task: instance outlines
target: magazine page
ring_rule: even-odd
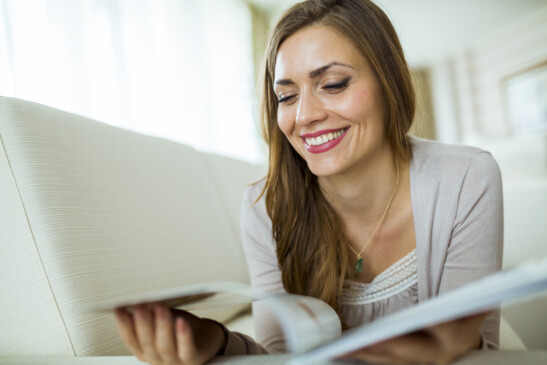
[[[498,307],[502,303],[508,301],[513,302],[527,299],[534,295],[542,295],[547,294],[547,258],[540,261],[532,261],[508,270],[502,271],[488,276],[394,314],[345,332],[340,339],[296,357],[288,363],[292,365],[312,364],[319,360],[330,358],[331,359],[367,346],[377,342],[418,330],[440,323],[482,312]]]
[[[278,320],[284,333],[287,351],[293,353],[302,353],[320,345],[341,337],[341,324],[338,316],[334,309],[324,302],[318,299],[310,297],[297,295],[285,294],[283,295],[268,295],[264,296],[265,303]]]
[[[185,310],[199,316],[209,318],[208,314],[215,313],[215,309],[240,306],[256,301],[260,301],[267,305],[280,323],[285,336],[288,351],[297,353],[301,353],[321,344],[340,337],[341,333],[341,324],[335,311],[328,305],[322,301],[314,298],[288,294],[273,294],[254,289],[246,284],[231,282],[210,282],[162,290],[134,294],[97,302],[85,308],[89,311],[112,311],[120,307],[126,307],[130,310],[132,306],[147,303],[160,303],[169,307]],[[221,319],[211,316],[217,320]]]
[[[169,307],[174,307],[187,309],[194,308],[211,308],[233,304],[250,303],[252,299],[253,292],[250,286],[246,284],[234,282],[208,282],[173,288],[147,292],[141,292],[100,301],[87,306],[84,310],[93,311],[112,311],[117,308],[122,307],[129,307],[145,303],[161,303]],[[220,293],[232,294],[228,296],[216,295]]]

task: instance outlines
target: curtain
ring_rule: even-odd
[[[125,128],[170,139],[190,145],[197,149],[230,156],[252,162],[262,162],[264,158],[258,131],[253,119],[254,93],[254,72],[250,8],[240,0],[0,0],[0,94],[38,102]]]

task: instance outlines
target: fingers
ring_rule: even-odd
[[[374,354],[383,354],[384,356],[388,356],[398,363],[406,363],[410,362],[415,363],[426,363],[434,361],[443,362],[442,352],[434,338],[423,332],[418,332],[399,337],[370,346],[369,350]]]
[[[427,363],[433,362],[438,363],[445,363],[451,360],[451,353],[448,353],[444,347],[440,346],[437,339],[426,332],[421,331],[396,338],[373,346],[379,351],[382,350],[388,353],[392,356],[398,359],[404,359],[408,362]]]
[[[127,314],[124,309],[118,308],[116,311],[116,321],[118,332],[122,340],[125,344],[136,356],[140,356],[142,352],[135,333],[134,330],[134,325],[132,320],[131,315]]]
[[[483,313],[433,326],[425,330],[402,336],[378,343],[344,356],[344,358],[349,358],[362,360],[369,362],[382,364],[387,363],[399,364],[418,363],[437,363],[444,364],[449,363],[473,348],[477,348],[480,343],[480,328],[484,319],[491,313]]]
[[[138,306],[133,313],[133,320],[135,328],[135,332],[139,343],[143,358],[148,362],[158,363],[160,359],[155,347],[155,332],[154,315],[146,308],[142,306]]]
[[[484,320],[488,315],[490,313],[483,313],[471,316],[440,324],[429,328],[428,331],[436,338],[440,346],[445,348],[454,353],[459,354],[478,347],[480,343],[480,328]]]
[[[158,306],[154,309],[155,319],[155,347],[159,356],[165,363],[172,364],[177,363],[177,354],[171,313],[168,309],[160,306]]]
[[[346,359],[357,360],[362,361],[366,363],[377,364],[407,364],[408,362],[394,358],[393,356],[385,354],[381,355],[382,354],[372,354],[365,351],[361,351],[350,354],[352,355],[342,357],[342,359]]]
[[[177,354],[179,359],[185,364],[191,364],[198,363],[198,355],[196,350],[196,346],[192,335],[191,330],[187,322],[182,318],[178,317],[175,323],[176,339],[178,352]]]
[[[132,313],[128,313],[123,309],[116,309],[116,322],[121,339],[140,361],[152,364],[181,364],[188,365],[204,363],[208,358],[206,353],[198,352],[192,333],[191,325],[183,317],[177,317],[176,322],[170,310],[157,304],[153,309],[149,306],[137,306],[132,308]],[[188,316],[190,321],[193,316]]]
[[[140,306],[132,307],[132,314],[128,313],[123,309],[116,309],[116,320],[119,334],[122,340],[140,361],[155,364],[179,364],[174,336],[172,317],[168,309],[163,307],[157,306],[151,310],[150,307]]]
[[[366,363],[383,364],[406,364],[409,362],[402,359],[397,358],[387,352],[382,351],[368,347],[367,348],[359,350],[342,357],[342,359],[354,359],[366,362]]]
[[[447,331],[446,336],[451,338],[450,343],[443,342],[435,331],[422,331],[398,337],[372,345],[348,355],[347,358],[352,358],[366,361],[367,362],[383,364],[388,363],[398,364],[419,363],[434,363],[445,364],[450,362],[466,351],[453,339],[458,336],[453,332],[448,336],[449,329],[442,329]],[[452,332],[457,328],[452,327]]]

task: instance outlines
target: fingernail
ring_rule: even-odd
[[[165,313],[164,309],[160,306],[156,306],[155,309],[155,311],[157,318],[161,319],[165,319],[166,316]]]
[[[186,331],[185,324],[182,318],[177,318],[176,323],[177,331],[181,333],[182,334]]]
[[[135,312],[136,316],[141,319],[144,319],[145,317],[145,310],[142,308],[140,307],[135,310]]]

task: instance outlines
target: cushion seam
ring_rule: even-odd
[[[61,324],[61,328],[70,351],[75,358],[76,354],[74,345],[70,337],[66,323],[62,314],[56,297],[54,292],[38,247],[36,240],[23,198],[14,173],[1,132],[0,132],[0,142],[4,153],[11,178],[15,186],[15,188],[20,205],[23,210],[27,226],[31,235],[33,246],[34,244],[35,259],[38,263],[42,276],[46,283],[52,301],[57,311]]]

